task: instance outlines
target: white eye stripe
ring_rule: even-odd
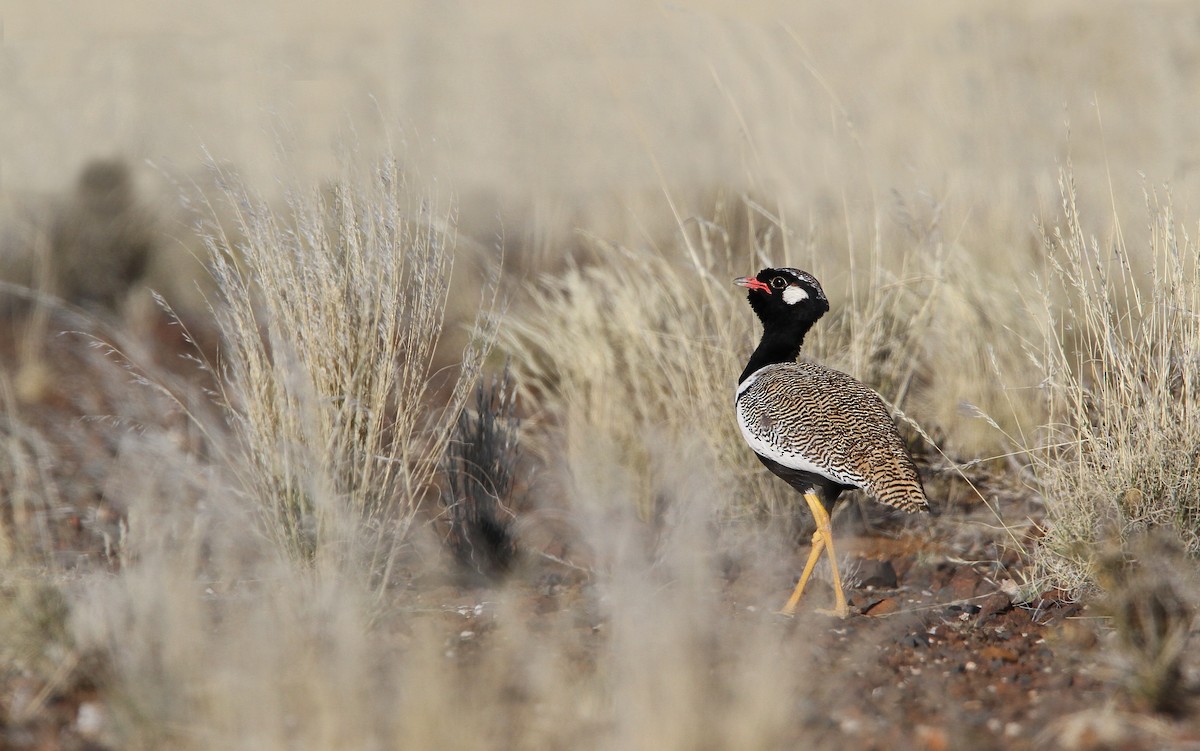
[[[797,285],[790,285],[782,292],[782,298],[786,304],[793,305],[804,300],[808,299],[809,295],[803,288]]]

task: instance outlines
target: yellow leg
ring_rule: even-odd
[[[832,583],[835,595],[835,607],[833,614],[843,619],[849,615],[849,610],[842,586],[833,543],[830,519],[828,514],[816,496],[810,492],[805,494],[805,499],[809,506],[817,525],[817,532],[824,537],[832,574]]]
[[[792,616],[818,559],[825,545],[825,540],[819,530],[813,534],[811,552],[798,583],[789,599],[780,612],[782,615]]]
[[[835,609],[830,613],[844,619],[848,616],[849,610],[842,586],[834,549],[829,516],[817,497],[811,492],[803,494],[814,517],[817,529],[813,536],[812,550],[801,577],[790,598],[781,611],[785,615],[792,615],[796,607],[816,563],[822,552],[828,551],[832,575],[832,583],[835,595]]]

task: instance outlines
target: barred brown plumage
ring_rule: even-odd
[[[756,451],[785,466],[795,460],[807,462],[817,472],[843,485],[858,487],[884,505],[907,511],[922,510],[928,505],[913,463],[894,427],[890,414],[878,394],[848,375],[807,361],[766,366],[754,374],[752,383],[737,398],[738,419],[747,440]]]
[[[762,463],[803,495],[818,524],[809,558],[798,584],[782,612],[792,614],[822,549],[829,549],[836,600],[836,614],[844,618],[849,613],[836,564],[829,518],[841,490],[858,487],[883,505],[912,512],[929,509],[919,475],[882,399],[873,390],[848,375],[808,361],[796,362],[805,334],[830,307],[818,281],[809,273],[789,268],[765,269],[755,276],[738,278],[735,283],[748,289],[748,300],[763,324],[763,337],[739,379],[735,402],[738,421],[744,437]]]

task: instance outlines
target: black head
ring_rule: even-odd
[[[798,355],[806,334],[814,323],[829,310],[829,303],[818,281],[810,273],[790,268],[766,268],[753,277],[742,277],[734,280],[735,284],[748,289],[748,300],[763,325],[763,337],[739,379],[739,384],[760,368],[770,364],[794,361]]]
[[[755,277],[740,277],[733,282],[749,290],[747,297],[751,306],[765,327],[791,321],[805,321],[810,325],[829,310],[829,304],[821,285],[814,276],[804,271],[786,267],[762,269]]]

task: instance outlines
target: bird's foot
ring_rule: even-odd
[[[849,617],[851,611],[848,605],[842,604],[840,607],[836,606],[833,608],[817,608],[812,611],[818,614],[843,619]],[[774,611],[776,615],[790,619],[795,617],[795,608],[789,609],[787,607]]]
[[[850,614],[850,608],[844,605],[839,608],[829,609],[819,608],[814,611],[819,614],[832,617],[836,617],[845,620]]]

